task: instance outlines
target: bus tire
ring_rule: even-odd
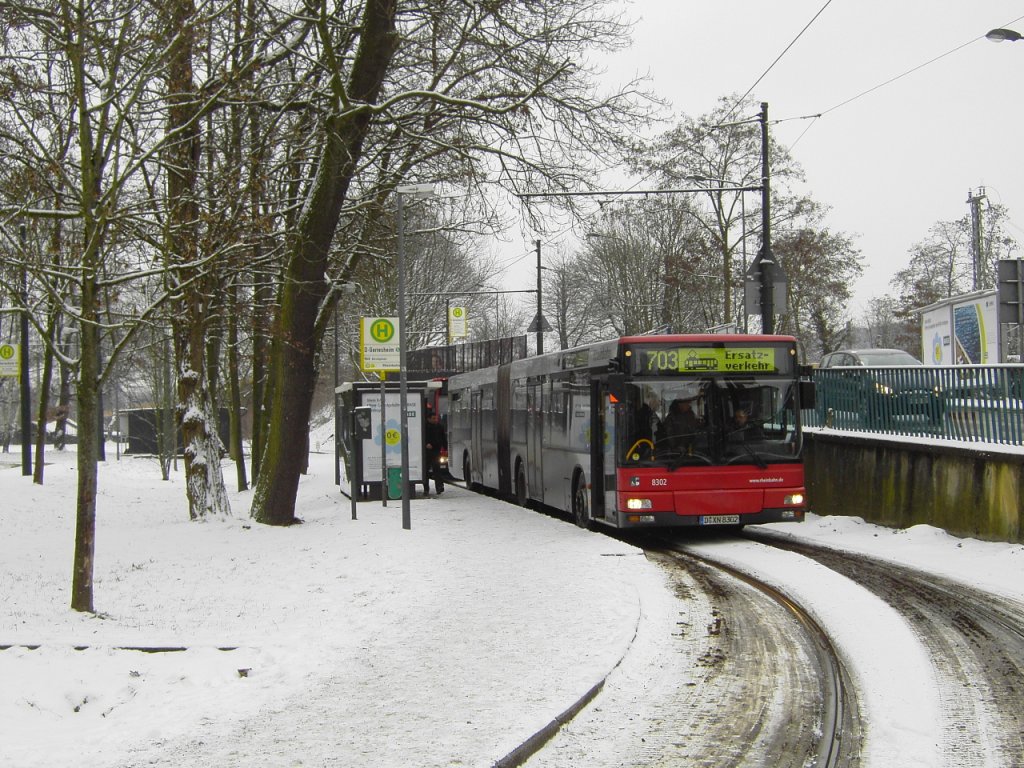
[[[463,478],[465,486],[468,490],[475,490],[475,485],[471,478],[471,463],[468,454],[465,454],[463,458]]]
[[[515,477],[515,496],[517,504],[523,507],[527,507],[529,503],[529,499],[527,489],[525,469],[522,462],[518,462]]]
[[[590,517],[585,477],[583,473],[579,472],[576,476],[573,484],[572,507],[573,521],[579,527],[589,530],[592,526],[592,521]]]

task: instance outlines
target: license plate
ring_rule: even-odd
[[[739,515],[712,515],[710,516],[701,516],[699,520],[699,525],[728,525],[739,524]]]

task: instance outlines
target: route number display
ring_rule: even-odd
[[[723,373],[776,374],[787,370],[787,363],[779,361],[779,349],[771,346],[727,347],[653,346],[649,347],[639,347],[634,350],[636,357],[634,373],[638,375],[665,375]]]

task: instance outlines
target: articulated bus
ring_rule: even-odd
[[[480,487],[514,498],[520,505],[542,505],[568,512],[579,526],[593,528],[600,524],[618,528],[700,525],[730,525],[803,520],[806,508],[800,421],[801,407],[813,407],[813,388],[801,377],[792,336],[708,335],[631,336],[541,355],[454,376],[448,381],[450,470],[471,488]]]

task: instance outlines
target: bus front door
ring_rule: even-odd
[[[538,383],[528,383],[526,394],[527,419],[526,423],[527,429],[526,441],[527,451],[527,479],[531,498],[540,502],[544,501],[542,447],[543,427],[542,388]]]
[[[469,471],[464,479],[468,487],[477,481],[470,475],[474,475],[482,481],[482,423],[483,419],[482,406],[482,392],[475,390],[471,392],[470,455],[470,464]]]
[[[614,513],[617,505],[616,468],[616,447],[617,443],[616,426],[616,412],[617,406],[606,392],[601,391],[601,400],[603,405],[602,414],[601,447],[600,451],[602,471],[602,499],[603,503],[598,513],[600,517],[616,522]]]
[[[615,405],[608,393],[606,384],[601,381],[593,381],[591,385],[590,402],[590,454],[591,516],[596,519],[607,519],[609,510],[614,511],[616,503],[615,488]]]

